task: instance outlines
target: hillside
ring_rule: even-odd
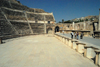
[[[77,18],[70,20],[75,22],[76,21],[85,21],[83,20],[88,21],[99,21],[99,16],[87,16],[85,17]]]

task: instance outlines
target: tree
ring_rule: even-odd
[[[88,21],[87,17],[85,20],[86,21]]]
[[[64,23],[64,19],[62,19],[62,23]]]
[[[95,19],[91,18],[90,17],[90,21],[93,21]]]
[[[58,23],[62,23],[60,20]]]
[[[64,21],[64,23],[72,23],[69,19],[68,21]]]

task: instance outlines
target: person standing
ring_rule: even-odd
[[[77,31],[77,41],[79,38],[79,33]]]
[[[64,34],[64,29],[63,31],[63,36]]]
[[[73,40],[73,32],[71,32],[71,37]]]
[[[80,36],[80,39],[83,39],[83,31]]]

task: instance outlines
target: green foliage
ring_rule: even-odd
[[[62,19],[62,23],[64,23],[64,19]]]
[[[93,21],[93,18],[90,18],[90,21]]]
[[[72,23],[69,19],[68,21],[64,21],[64,23]]]
[[[62,23],[60,20],[58,23]]]
[[[85,20],[86,21],[88,21],[87,17]]]
[[[80,18],[79,22],[83,22],[85,20],[81,20]]]

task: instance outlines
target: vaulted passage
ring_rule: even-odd
[[[55,33],[58,32],[59,32],[59,26],[56,26],[55,29]]]

